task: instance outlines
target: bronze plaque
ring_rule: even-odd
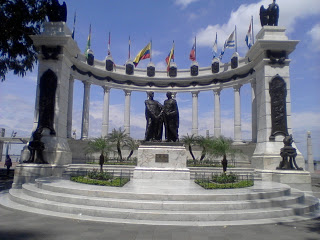
[[[169,161],[169,154],[155,154],[155,162],[164,163],[168,163]]]

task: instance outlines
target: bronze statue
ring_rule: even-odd
[[[146,124],[145,141],[159,141],[159,143],[162,139],[163,125],[163,115],[162,117],[163,111],[163,106],[159,102],[154,100],[154,92],[147,92],[148,98],[145,102],[145,106],[146,106],[145,110]]]
[[[296,149],[292,147],[293,139],[292,135],[290,134],[285,137],[283,141],[284,145],[284,148],[281,148],[280,153],[281,158],[282,156],[282,162],[281,160],[279,167],[276,169],[281,170],[303,170],[303,168],[299,168],[295,160],[295,158],[297,155]]]
[[[48,164],[48,162],[43,159],[43,150],[45,149],[44,144],[45,143],[41,142],[42,133],[38,129],[31,135],[33,136],[33,140],[29,142],[28,147],[29,152],[30,150],[30,156],[28,160],[24,161],[24,163],[33,163],[44,164]]]
[[[260,19],[261,25],[262,27],[266,25],[273,26],[278,26],[279,12],[279,7],[277,3],[276,5],[276,0],[273,0],[273,3],[269,5],[267,9],[265,9],[263,5],[261,6],[260,11]]]
[[[168,91],[166,95],[168,99],[164,101],[164,105],[163,109],[164,115],[165,133],[165,137],[167,142],[175,142],[179,140],[178,134],[179,122],[179,113],[177,104],[176,100],[172,98],[172,93]]]

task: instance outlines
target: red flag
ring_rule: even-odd
[[[193,44],[193,46],[190,52],[189,59],[193,61],[197,60],[196,59],[195,50],[195,44]]]

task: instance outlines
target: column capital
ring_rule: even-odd
[[[102,87],[104,90],[104,92],[110,92],[111,88],[107,86],[102,86]]]
[[[199,91],[192,91],[191,94],[192,92],[192,97],[198,97]]]
[[[124,90],[125,96],[131,96],[131,92],[133,91],[129,90]]]
[[[214,89],[213,91],[215,95],[220,95],[220,94],[222,90],[221,88],[217,89]]]
[[[234,92],[239,92],[241,87],[243,86],[240,84],[238,84],[233,86]]]
[[[90,87],[91,83],[88,81],[82,81],[82,82],[84,85],[84,87]]]

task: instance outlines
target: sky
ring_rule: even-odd
[[[128,58],[128,38],[131,37],[131,60],[152,38],[153,50],[152,61],[158,70],[166,68],[165,59],[171,49],[173,39],[175,42],[175,59],[178,69],[190,69],[189,54],[196,35],[197,39],[197,60],[200,67],[210,67],[213,55],[212,46],[217,32],[219,53],[225,41],[237,25],[238,41],[238,53],[244,58],[248,50],[244,40],[252,16],[253,16],[255,36],[260,30],[259,11],[261,5],[267,7],[271,0],[160,0],[92,0],[67,0],[68,14],[67,25],[72,30],[73,26],[74,12],[77,16],[76,21],[75,39],[81,51],[85,52],[90,23],[92,28],[91,47],[96,59],[103,61],[107,54],[108,33],[111,32],[111,52],[116,65],[124,65]],[[292,117],[293,137],[300,152],[307,158],[306,138],[307,140],[307,131],[311,131],[314,158],[320,161],[320,72],[318,64],[320,60],[320,7],[319,0],[277,0],[280,10],[279,26],[286,28],[288,39],[300,41],[296,49],[290,56],[291,105]],[[10,136],[12,131],[16,131],[18,137],[30,137],[33,123],[37,74],[37,65],[34,70],[22,78],[9,73],[4,82],[0,82],[0,128],[6,128],[6,136]],[[144,103],[146,92],[133,92],[131,98],[131,136],[137,139],[143,139],[145,130]],[[199,93],[199,135],[205,135],[207,130],[213,136],[214,98],[212,90]],[[103,91],[101,87],[91,85],[91,91],[89,137],[97,137],[101,135]],[[233,138],[234,104],[233,88],[221,91],[221,104],[222,134]],[[179,93],[177,99],[180,115],[179,136],[191,134],[192,122],[192,100],[191,93]],[[241,113],[242,139],[251,141],[251,89],[249,84],[241,87]],[[110,96],[110,131],[114,128],[123,128],[124,116],[124,94],[122,90],[112,89]],[[83,83],[75,80],[74,90],[73,123],[77,138],[80,138],[83,95]],[[228,48],[221,62],[229,62],[234,50]],[[165,93],[155,93],[155,99],[162,103],[166,98]],[[140,61],[138,68],[145,68],[150,60]],[[18,153],[23,145],[13,146],[10,151]]]

